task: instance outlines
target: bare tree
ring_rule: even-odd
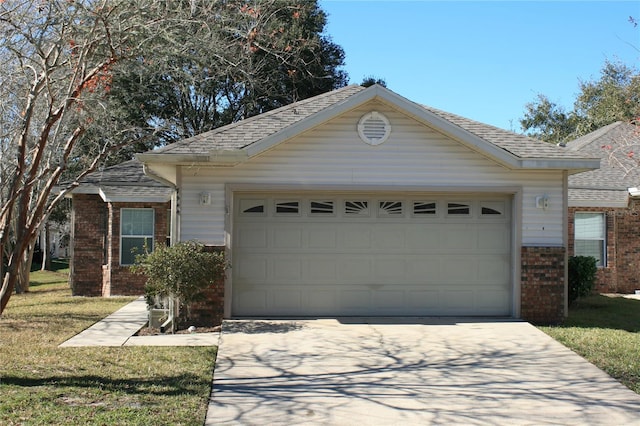
[[[0,66],[3,70],[0,83],[0,232],[0,247],[4,257],[1,265],[0,310],[1,315],[14,289],[26,292],[31,250],[43,222],[58,201],[85,175],[95,169],[105,155],[130,141],[130,130],[114,129],[99,140],[82,137],[99,122],[103,131],[109,129],[108,96],[113,69],[119,62],[136,56],[153,40],[161,38],[171,41],[171,20],[179,19],[179,14],[172,13],[170,2],[138,1],[8,0],[0,2]],[[54,189],[63,174],[73,171],[70,184],[55,194]]]
[[[0,315],[12,294],[28,290],[28,275],[33,246],[39,231],[57,203],[87,174],[96,169],[113,152],[146,149],[159,142],[171,142],[171,137],[157,138],[179,126],[178,138],[251,115],[343,85],[347,76],[336,68],[343,63],[343,51],[320,34],[326,19],[315,1],[296,2],[289,0],[199,0],[0,0],[0,126],[0,278]],[[147,90],[153,93],[142,98]]]

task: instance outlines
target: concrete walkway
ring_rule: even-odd
[[[640,425],[640,396],[528,323],[524,322],[442,318],[364,318],[281,321],[225,321],[223,325],[206,425],[532,425]]]
[[[214,346],[218,344],[219,333],[169,334],[149,336],[134,336],[139,330],[147,324],[148,316],[145,299],[140,297],[58,346],[63,347],[108,346],[112,347],[125,346]]]

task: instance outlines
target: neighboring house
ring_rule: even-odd
[[[152,249],[157,243],[166,243],[170,235],[171,199],[174,193],[173,188],[146,176],[141,163],[134,159],[89,175],[72,191],[71,256],[71,287],[74,295],[93,296],[142,295],[145,281],[143,276],[132,274],[127,266],[134,263],[136,249],[139,254],[146,248]]]
[[[540,322],[557,322],[566,315],[567,203],[567,179],[570,174],[598,168],[599,159],[542,142],[412,102],[377,84],[368,88],[350,86],[271,111],[138,156],[147,173],[176,188],[172,201],[172,239],[193,240],[224,249],[231,266],[211,306],[217,317],[286,316],[505,316]],[[127,204],[119,203],[108,209],[114,217]],[[118,226],[111,225],[112,241],[117,241]]]
[[[599,269],[597,277],[596,292],[631,293],[640,288],[640,189],[640,127],[629,123],[616,122],[566,144],[568,150],[586,155],[602,157],[600,169],[586,172],[569,177],[569,254],[592,256],[597,259]]]

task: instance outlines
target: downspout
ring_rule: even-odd
[[[156,174],[149,168],[148,168],[146,163],[143,163],[143,170],[144,174],[161,183],[173,189],[170,201],[171,205],[171,215],[170,219],[171,223],[170,236],[172,246],[179,239],[177,221],[178,217],[177,213],[178,209],[178,186],[174,184],[166,179]]]
[[[564,169],[563,174],[563,219],[564,265],[564,317],[568,318],[568,241],[569,238],[568,227],[568,171]]]

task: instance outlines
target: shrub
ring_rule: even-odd
[[[585,256],[574,256],[569,257],[568,268],[568,300],[571,305],[576,299],[589,295],[593,289],[597,270],[596,261],[595,257]]]
[[[223,277],[225,266],[223,253],[207,252],[202,244],[191,241],[186,241],[170,246],[158,245],[153,252],[136,256],[136,263],[132,267],[133,272],[146,275],[145,296],[150,307],[167,307],[167,300],[172,299],[176,308],[183,306],[186,310],[177,310],[182,313],[178,319],[187,319],[189,312],[189,304],[204,299],[204,290]]]

